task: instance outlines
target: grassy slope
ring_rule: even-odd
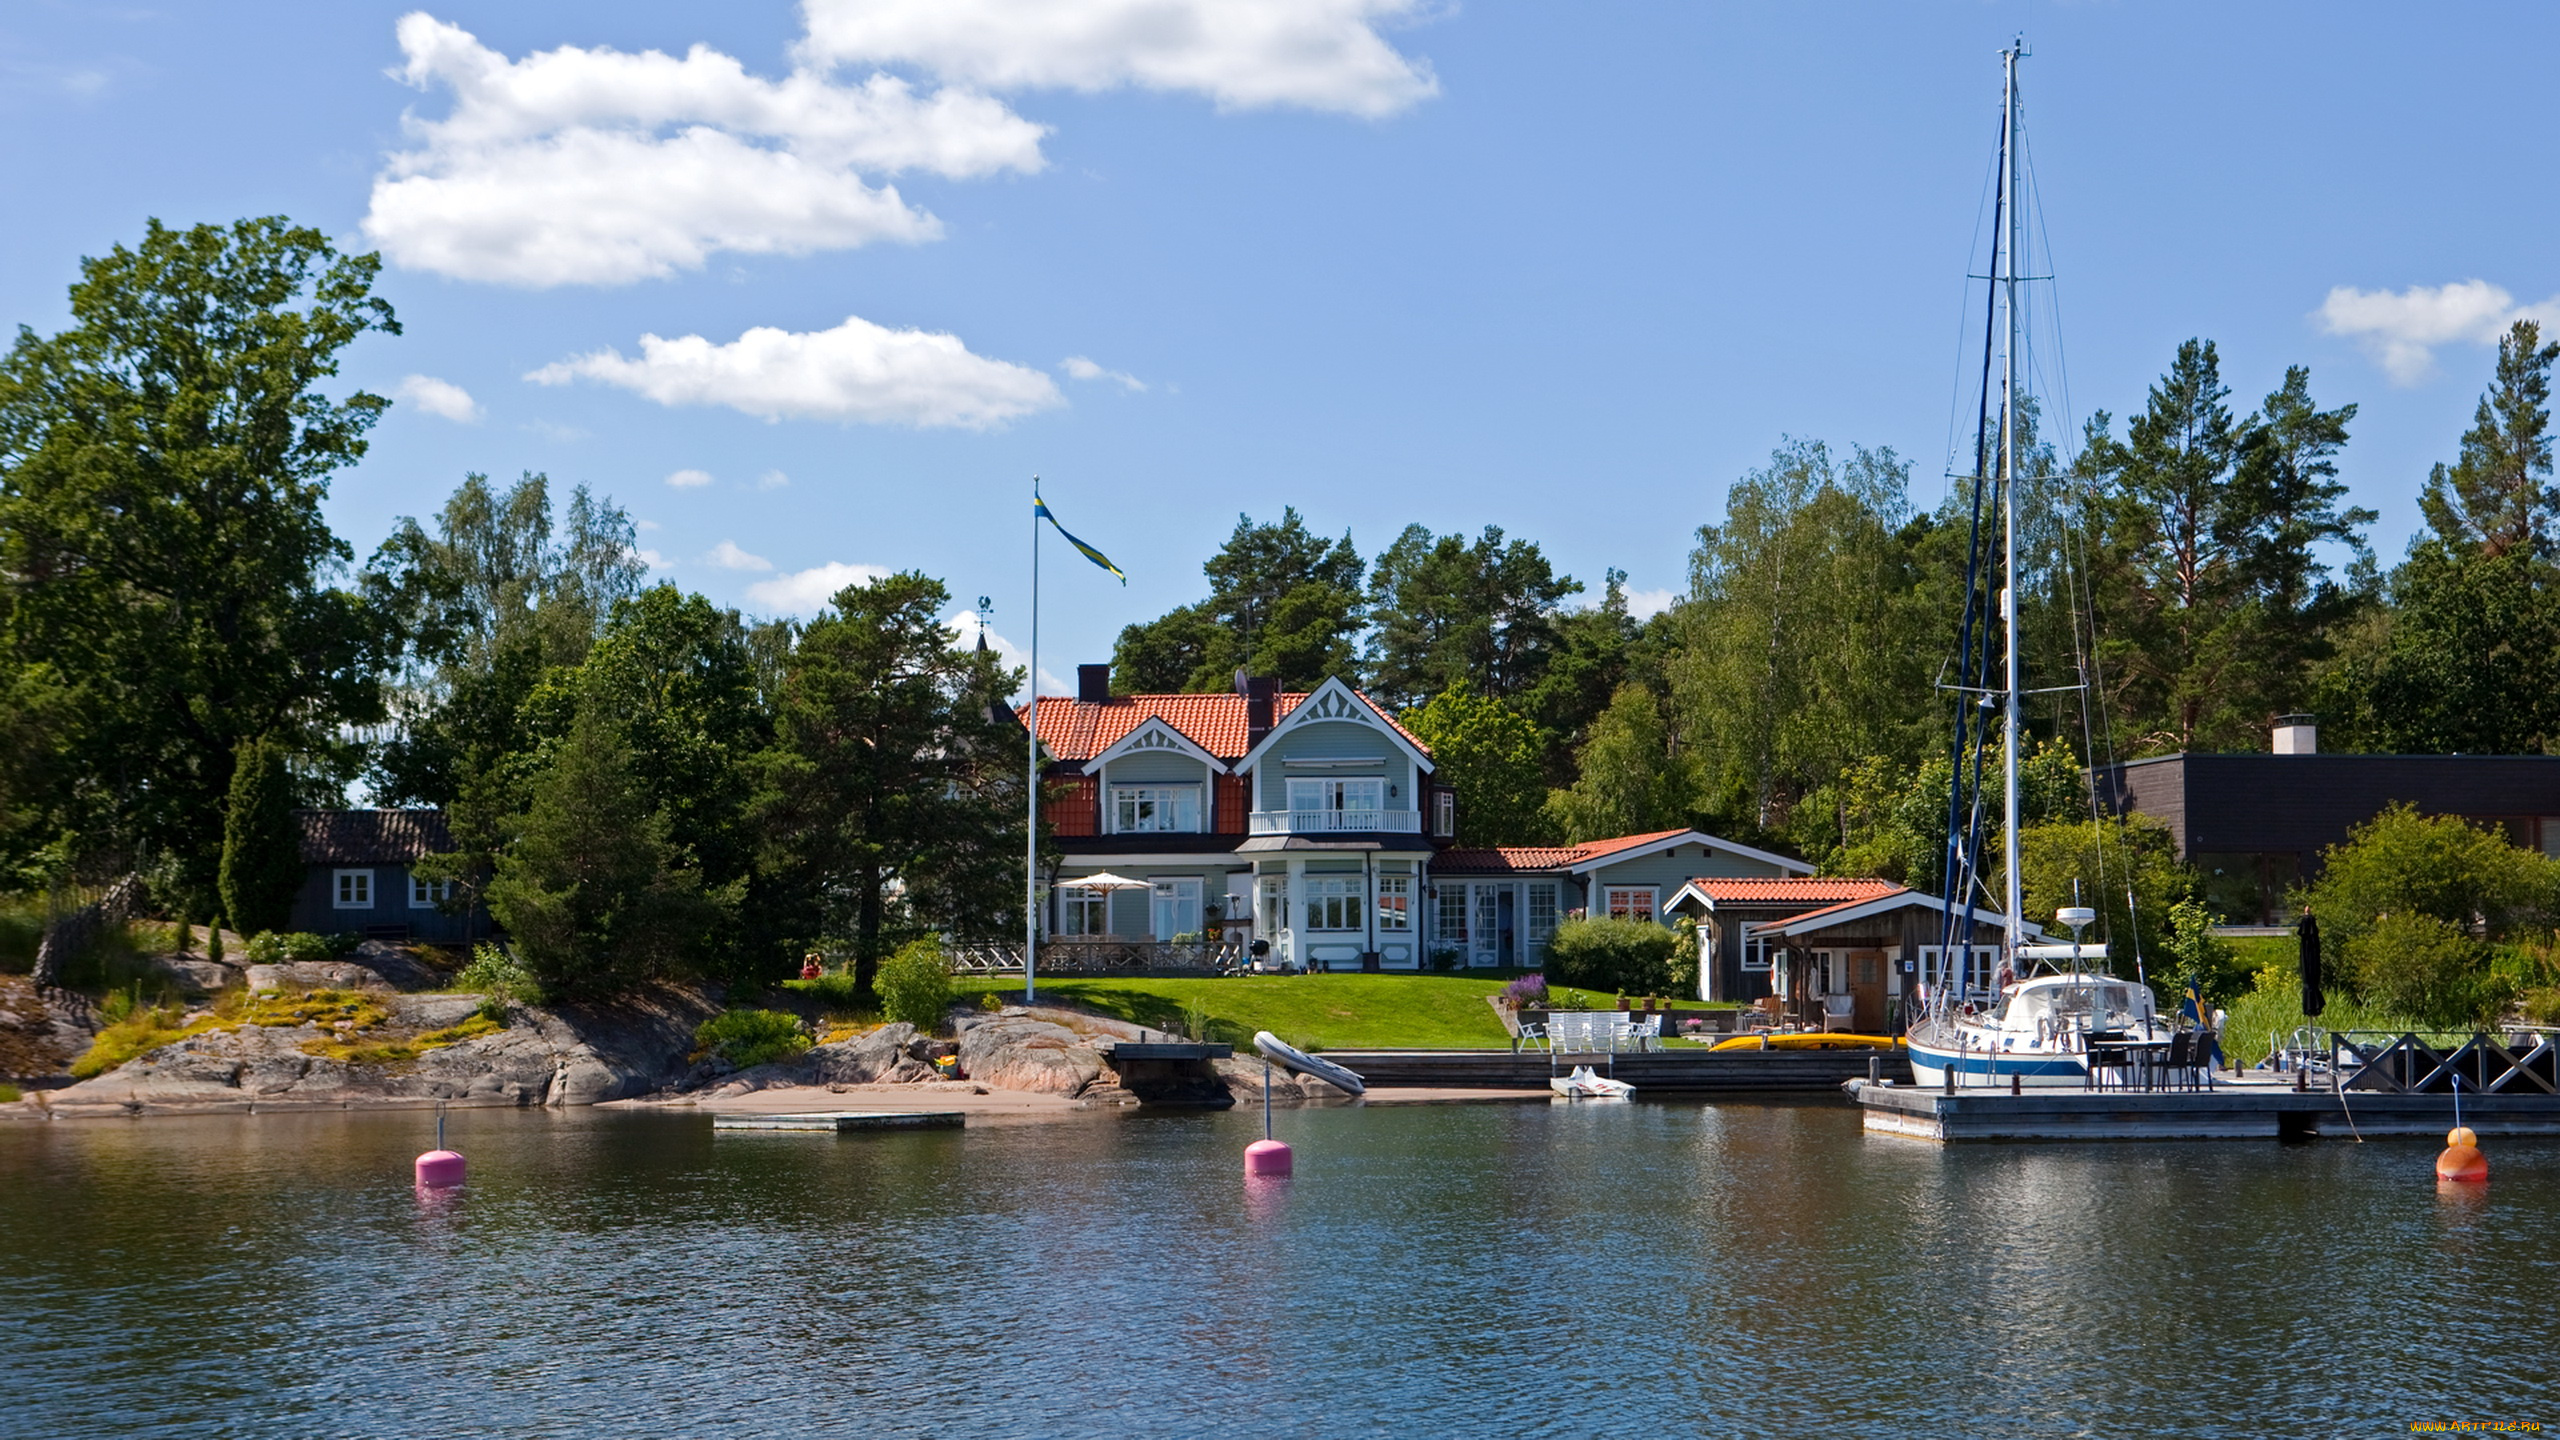
[[[1484,998],[1502,989],[1502,979],[1459,976],[1329,974],[1215,979],[1064,979],[1039,983],[1039,996],[1153,1027],[1179,1027],[1188,1004],[1199,1003],[1210,1016],[1213,1038],[1243,1043],[1261,1029],[1306,1048],[1507,1048],[1508,1036]],[[1018,979],[955,979],[955,996],[966,999],[985,992],[1018,997]]]

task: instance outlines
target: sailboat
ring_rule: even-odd
[[[2074,905],[2056,915],[2075,937],[2065,944],[2030,943],[2021,912],[2019,755],[2021,672],[2016,602],[2022,324],[2018,291],[2027,230],[2021,192],[2019,62],[2028,54],[2022,41],[2003,51],[2004,110],[1985,341],[1986,373],[1973,476],[1973,537],[1968,566],[1966,607],[1958,638],[1957,709],[1945,860],[1944,972],[1925,979],[1925,1002],[1908,1029],[1906,1053],[1920,1086],[2088,1086],[2094,1070],[2169,1038],[2147,987],[2106,972],[2107,947],[2078,938],[2096,912]],[[1989,984],[1977,988],[1970,963],[1976,925],[1987,918],[1975,903],[1983,819],[1982,769],[1997,714],[2004,854],[1999,965]],[[1996,433],[1992,427],[1988,365],[1994,323],[2004,318]],[[1987,486],[1998,540],[1984,534]]]

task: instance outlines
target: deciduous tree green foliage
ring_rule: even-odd
[[[700,875],[670,841],[667,811],[634,772],[633,758],[605,714],[581,711],[529,784],[529,807],[511,822],[512,842],[497,855],[487,898],[490,910],[513,936],[525,966],[547,991],[571,995],[611,993],[646,978],[688,971],[698,962],[716,927],[726,924],[739,897],[735,889],[707,894]]]
[[[1123,630],[1114,652],[1115,688],[1122,693],[1206,692],[1230,689],[1237,669],[1279,679],[1283,689],[1309,689],[1327,677],[1355,675],[1355,643],[1362,624],[1361,588],[1363,564],[1348,534],[1332,542],[1311,532],[1293,507],[1285,507],[1279,522],[1259,525],[1243,514],[1230,538],[1203,567],[1213,589],[1209,599]]]
[[[344,727],[380,717],[379,676],[393,655],[395,636],[378,610],[330,579],[351,556],[320,513],[331,473],[357,460],[387,400],[358,389],[335,401],[322,392],[345,348],[367,332],[399,333],[390,305],[371,293],[379,257],[339,255],[320,232],[268,218],[174,230],[151,221],[139,245],[85,261],[70,292],[71,326],[49,337],[23,329],[0,367],[0,673],[42,718],[32,792],[10,797],[18,822],[0,842],[21,855],[68,832],[96,865],[129,866],[150,851],[171,856],[191,897],[211,899],[234,755],[242,740],[272,734],[326,774],[350,767]]]
[[[1806,798],[1791,814],[1787,838],[1794,848],[1828,875],[1863,876],[1890,880],[1932,893],[1941,889],[1950,777],[1950,758],[1935,754],[1915,768],[1902,767],[1881,756],[1865,757]],[[2047,740],[2027,750],[2020,766],[2020,799],[2023,822],[2031,826],[2083,819],[2092,811],[2080,759],[2063,742]],[[1985,855],[2003,850],[1996,778],[2004,767],[1996,745],[1982,760],[1989,806],[1979,828]]]
[[[2307,894],[2325,940],[2336,947],[2358,991],[2367,1001],[2443,1025],[2490,1018],[2509,996],[2489,970],[2489,941],[2545,930],[2560,911],[2560,863],[2509,844],[2501,835],[2453,817],[2429,817],[2401,805],[2350,831],[2350,841],[2325,852],[2321,876]]]
[[[2355,407],[2320,412],[2309,396],[2307,371],[2294,366],[2258,415],[2234,419],[2212,341],[2186,341],[2119,443],[2102,411],[2090,424],[2079,471],[2094,493],[2091,556],[2101,658],[2125,741],[2133,751],[2256,748],[2272,715],[2305,702],[2321,627],[2345,601],[2327,584],[2314,545],[2325,540],[2358,549],[2370,511],[2338,511],[2334,460]]]
[[[1672,986],[1672,963],[1681,940],[1678,931],[1648,922],[1603,918],[1571,918],[1560,924],[1549,942],[1546,972],[1552,983],[1634,995],[1660,995]]]
[[[961,648],[938,617],[949,597],[940,582],[906,571],[845,590],[802,632],[784,677],[760,813],[777,895],[797,897],[799,933],[850,935],[855,953],[857,993],[868,994],[890,937],[930,928],[1001,934],[1018,924],[1022,847],[1021,732],[998,702],[1020,676],[1001,669],[990,653]]]
[[[2191,987],[2209,1007],[2236,999],[2250,989],[2251,975],[2230,943],[2212,933],[2220,918],[2198,897],[2190,895],[2170,907],[2165,948],[2172,965],[2161,965],[2157,971],[2164,996],[2183,996]]]
[[[1367,685],[1386,704],[1405,709],[1462,682],[1485,696],[1517,702],[1542,680],[1558,649],[1558,609],[1566,597],[1582,592],[1580,581],[1557,576],[1535,542],[1506,538],[1501,527],[1488,525],[1472,543],[1459,534],[1439,536],[1413,523],[1376,559],[1369,577]]]
[[[889,1020],[910,1023],[922,1034],[931,1035],[943,1029],[953,994],[948,962],[938,937],[927,935],[908,941],[881,964],[878,982],[883,1012]]]
[[[2084,934],[2088,943],[2107,943],[2114,974],[2134,976],[2137,956],[2153,974],[2173,955],[2169,943],[2173,907],[2192,893],[2193,875],[2175,859],[2173,838],[2165,826],[2149,816],[2135,815],[2052,821],[2020,828],[2020,867],[2024,917],[2055,931],[2057,910],[2079,903],[2098,912],[2098,923]],[[1977,901],[1997,910],[2006,885],[1995,867],[1985,867],[1985,892]]]
[[[1780,830],[1795,801],[1869,754],[1915,763],[1929,732],[1926,703],[1938,657],[1952,645],[1953,616],[1932,602],[1907,543],[1907,466],[1889,450],[1857,449],[1842,463],[1820,442],[1790,440],[1729,490],[1725,521],[1701,527],[1692,557],[1691,599],[1676,612],[1676,650],[1670,661],[1678,736],[1696,760],[1707,796],[1739,796],[1744,812],[1729,818],[1762,833]]]
[[[222,908],[243,931],[281,931],[289,921],[292,903],[305,878],[286,754],[280,744],[262,739],[242,742],[237,750],[224,818],[218,880]]]
[[[1698,792],[1694,765],[1688,756],[1675,750],[1659,697],[1639,683],[1621,684],[1606,711],[1593,723],[1579,757],[1579,775],[1571,786],[1548,792],[1545,809],[1549,828],[1571,842],[1677,828],[1690,824]]]
[[[1471,846],[1529,843],[1544,836],[1542,752],[1537,728],[1503,701],[1477,692],[1462,678],[1434,695],[1425,705],[1404,712],[1400,721],[1431,749],[1436,778],[1455,789],[1457,843]]]

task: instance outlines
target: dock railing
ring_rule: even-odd
[[[2502,1093],[2560,1095],[2560,1030],[2544,1027],[2521,1027],[2494,1032],[2331,1031],[2328,1061],[2333,1083],[2346,1089],[2401,1093],[2452,1093],[2458,1077],[2462,1091],[2475,1094]]]

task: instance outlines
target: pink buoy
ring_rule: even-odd
[[[415,1162],[415,1181],[421,1187],[448,1187],[461,1185],[465,1182],[466,1160],[461,1153],[444,1148],[444,1117],[440,1112],[437,1118],[437,1148],[418,1156]]]
[[[1271,1139],[1252,1142],[1245,1151],[1245,1173],[1249,1176],[1287,1176],[1292,1173],[1293,1157],[1290,1145]]]

